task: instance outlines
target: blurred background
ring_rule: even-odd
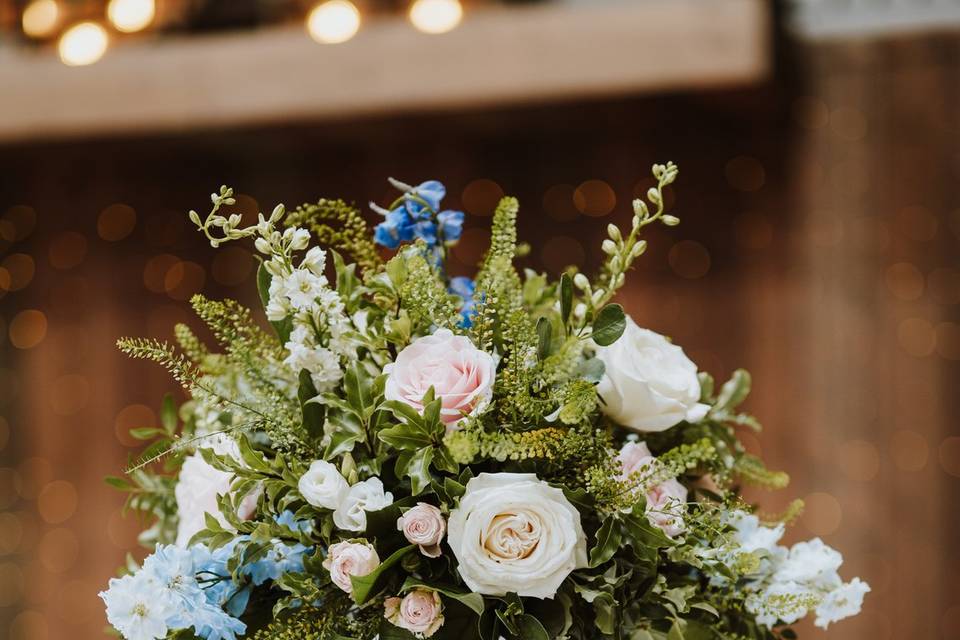
[[[761,435],[743,435],[750,448],[794,478],[787,491],[749,494],[770,514],[801,496],[808,504],[788,539],[819,536],[845,553],[844,577],[861,576],[872,585],[861,616],[821,632],[803,624],[803,638],[960,639],[960,597],[955,588],[960,466],[960,0],[586,0],[507,2],[455,0],[0,0],[0,638],[37,640],[101,638],[106,624],[97,593],[136,544],[139,522],[121,515],[122,497],[102,483],[137,450],[126,430],[155,423],[162,394],[176,386],[158,367],[125,359],[113,346],[122,334],[169,338],[175,321],[194,322],[187,300],[196,292],[255,303],[253,258],[245,246],[211,250],[186,220],[187,209],[206,210],[209,193],[225,182],[239,191],[236,210],[246,216],[326,196],[385,203],[392,199],[386,176],[414,182],[435,177],[448,185],[448,204],[470,213],[462,242],[453,252],[454,270],[468,275],[482,254],[493,205],[505,192],[521,198],[521,234],[533,246],[525,266],[555,272],[572,263],[596,269],[606,222],[629,223],[631,199],[647,191],[651,163],[675,160],[682,170],[669,200],[682,225],[656,230],[621,300],[640,324],[672,336],[702,368],[722,379],[739,366],[754,373],[754,392],[747,406],[767,427]]]

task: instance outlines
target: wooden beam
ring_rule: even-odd
[[[764,0],[637,0],[605,5],[553,3],[520,8],[488,8],[469,13],[461,27],[445,35],[423,35],[399,18],[372,19],[352,41],[337,45],[318,45],[300,27],[286,26],[228,34],[119,41],[100,62],[88,67],[64,67],[51,51],[0,50],[0,140],[21,140],[260,124],[431,109],[447,109],[663,90],[684,90],[753,82],[768,73],[768,16]]]

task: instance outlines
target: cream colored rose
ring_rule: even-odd
[[[381,480],[375,476],[364,481],[353,484],[345,494],[333,514],[334,523],[338,529],[357,532],[365,531],[367,526],[367,512],[378,511],[385,508],[393,503],[393,497],[392,493],[384,491],[384,486]]]
[[[418,638],[429,638],[443,625],[444,621],[442,602],[438,593],[425,589],[414,589],[403,598],[391,597],[384,601],[384,616],[393,625],[408,631]]]
[[[425,503],[419,503],[404,513],[397,521],[398,530],[402,531],[407,541],[418,546],[423,554],[428,557],[435,558],[441,555],[440,543],[445,535],[446,525],[440,510],[435,506]]]
[[[703,418],[710,407],[699,402],[700,388],[696,365],[684,354],[683,350],[655,332],[638,327],[628,316],[626,329],[620,339],[606,347],[597,347],[596,356],[605,364],[605,373],[596,390],[603,400],[602,410],[616,422],[636,431],[647,432],[663,431],[684,420],[695,422]]]
[[[373,572],[380,564],[380,559],[374,547],[368,543],[348,542],[335,543],[329,547],[327,556],[323,562],[323,567],[330,572],[331,580],[335,585],[348,594],[352,592],[353,587],[350,576],[364,576]]]
[[[385,366],[383,372],[388,375],[384,392],[387,399],[406,403],[419,411],[423,410],[422,399],[431,387],[442,403],[440,419],[449,427],[453,427],[466,416],[482,411],[489,403],[492,395],[496,366],[494,358],[489,354],[476,348],[467,337],[454,335],[449,329],[438,329],[434,334],[416,339],[399,353],[395,362]]]
[[[533,474],[499,473],[483,473],[469,481],[458,508],[452,511],[448,523],[448,541],[459,563],[458,572],[472,591],[486,595],[503,595],[510,592],[529,597],[552,598],[563,581],[573,570],[587,566],[586,541],[578,512],[558,488],[551,487]]]

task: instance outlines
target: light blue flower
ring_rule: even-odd
[[[244,574],[250,577],[253,584],[258,586],[270,580],[276,580],[282,575],[288,573],[299,573],[304,571],[304,556],[312,552],[312,548],[299,543],[291,544],[275,541],[273,546],[264,557],[249,565],[244,568]]]
[[[475,283],[472,279],[462,276],[458,276],[451,279],[448,290],[452,294],[460,298],[461,302],[460,312],[461,316],[459,326],[463,328],[468,328],[472,327],[476,303],[474,299],[475,289]]]
[[[294,532],[306,533],[310,531],[313,527],[312,521],[307,519],[296,519],[295,515],[291,510],[287,510],[275,518],[276,523],[286,527]]]
[[[191,611],[187,617],[189,622],[185,628],[192,627],[197,635],[205,640],[235,640],[238,635],[243,635],[246,631],[246,624],[230,615],[220,608],[204,601],[201,605]]]
[[[460,211],[448,210],[438,213],[438,221],[441,228],[443,239],[447,242],[453,242],[458,241],[462,233],[462,228],[464,220],[464,213]]]

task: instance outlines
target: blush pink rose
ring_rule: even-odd
[[[385,398],[406,403],[419,411],[423,410],[422,398],[432,386],[438,399],[442,400],[441,419],[448,427],[453,427],[466,416],[482,411],[489,404],[492,394],[496,367],[494,359],[491,355],[476,348],[467,337],[454,335],[449,329],[438,329],[434,334],[416,339],[398,354],[396,361],[385,366],[384,371],[388,376],[385,387]]]
[[[334,584],[346,593],[352,593],[351,576],[364,576],[373,572],[380,564],[380,559],[374,547],[367,543],[341,542],[329,546],[328,555],[323,562],[323,567],[330,572],[331,580]]]
[[[642,471],[653,463],[655,459],[645,442],[626,442],[618,455],[618,460],[621,465],[621,479],[627,479],[633,474]]]
[[[419,503],[404,513],[397,521],[398,530],[402,531],[407,541],[419,546],[421,552],[427,557],[436,558],[441,555],[440,543],[445,535],[446,524],[440,510],[435,506],[425,503]]]
[[[408,631],[418,638],[429,638],[443,625],[442,604],[440,597],[436,592],[424,589],[415,589],[402,598],[392,597],[384,601],[384,616],[393,625]]]
[[[675,479],[669,479],[647,491],[646,515],[649,522],[660,529],[668,536],[672,538],[682,533],[685,529],[683,517],[686,511],[686,503],[688,492],[685,486]]]

